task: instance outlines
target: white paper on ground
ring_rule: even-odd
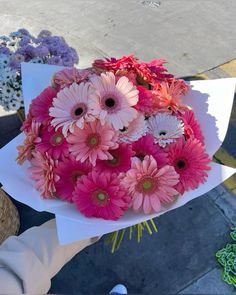
[[[59,236],[62,243],[68,243],[75,240],[88,238],[95,235],[101,235],[143,221],[159,214],[145,216],[141,214],[135,214],[128,211],[122,218],[115,222],[92,218],[86,218],[76,211],[74,206],[58,200],[42,200],[39,194],[33,187],[33,181],[30,180],[27,168],[29,164],[19,165],[15,162],[17,155],[16,146],[23,142],[24,136],[21,134],[2,149],[0,153],[0,179],[5,190],[15,199],[39,211],[48,211],[56,214]],[[222,79],[206,81],[194,81],[190,84],[194,87],[189,94],[184,98],[184,102],[193,107],[197,117],[200,122],[202,130],[206,140],[206,148],[209,155],[213,155],[219,148],[223,141],[227,131],[233,101],[236,79],[230,78],[228,79]],[[26,108],[29,106],[31,100],[41,92],[46,87],[50,85],[53,74],[62,67],[24,63],[22,66],[23,82],[23,89]],[[161,214],[183,205],[190,200],[199,196],[207,192],[235,173],[234,169],[214,164],[212,164],[212,169],[209,174],[207,182],[196,190],[188,192],[181,197],[171,207],[160,213]]]

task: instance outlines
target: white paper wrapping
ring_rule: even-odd
[[[64,244],[100,235],[133,225],[160,215],[184,205],[191,200],[209,191],[234,174],[236,170],[232,168],[212,163],[207,182],[202,185],[197,189],[186,193],[182,196],[174,203],[157,214],[147,215],[134,213],[133,211],[127,211],[125,215],[117,221],[111,221],[95,218],[87,218],[80,214],[73,205],[59,200],[44,200],[40,198],[40,194],[34,189],[34,183],[30,178],[27,169],[30,163],[26,163],[21,166],[16,163],[17,151],[16,146],[22,143],[24,138],[22,133],[0,151],[0,180],[5,190],[15,199],[33,208],[38,211],[47,211],[56,214],[57,227],[60,243]],[[202,81],[191,81],[192,89],[188,95],[184,97],[183,102],[193,107],[196,116],[200,123],[205,139],[207,152],[211,156],[219,149],[225,137],[227,130],[233,102],[235,88],[236,78],[231,78],[227,79],[222,79]],[[26,110],[28,110],[30,102],[36,96],[46,87],[50,85],[53,74],[62,67],[26,63],[22,63],[23,89]]]

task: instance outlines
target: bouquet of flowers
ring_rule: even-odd
[[[157,60],[147,63],[141,63],[133,55],[116,60],[96,61],[90,71],[67,68],[56,73],[53,79],[53,85],[48,87],[32,101],[27,118],[22,129],[26,136],[24,143],[18,147],[19,151],[18,161],[21,163],[28,159],[31,163],[30,171],[36,187],[43,198],[57,198],[74,203],[77,209],[87,217],[94,217],[115,220],[119,219],[128,209],[147,214],[160,212],[161,207],[172,203],[186,191],[196,188],[206,180],[210,161],[209,157],[205,150],[204,138],[193,110],[181,102],[181,98],[190,88],[183,80],[179,80],[168,74],[163,66],[163,61]]]
[[[132,55],[116,59],[96,60],[91,68],[83,70],[25,63],[22,64],[23,86],[27,117],[22,127],[23,133],[1,150],[0,157],[0,165],[4,168],[4,172],[0,172],[0,178],[4,189],[15,198],[39,211],[49,211],[56,215],[59,240],[63,244],[98,235],[115,232],[112,236],[113,250],[123,237],[125,228],[130,227],[130,234],[135,227],[139,241],[144,227],[151,233],[148,221],[157,216],[179,207],[210,190],[233,174],[235,169],[210,162],[211,158],[223,142],[228,126],[235,88],[235,79],[226,79],[206,81],[195,81],[189,84],[169,74],[164,66],[164,60],[155,60],[147,63],[141,62]],[[221,111],[223,94],[225,98],[224,113]],[[116,233],[122,228],[121,234]]]
[[[10,33],[10,36],[0,36],[0,104],[6,111],[17,110],[24,107],[22,90],[21,69],[21,62],[39,63],[57,65],[68,66],[70,67],[78,63],[78,56],[75,50],[67,44],[63,37],[54,36],[48,31],[44,30],[39,33],[37,37],[35,37],[29,33],[26,29],[19,29],[18,31]]]

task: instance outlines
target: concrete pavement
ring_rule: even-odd
[[[11,1],[0,0],[0,34],[5,34],[24,26],[34,33],[38,33],[42,29],[49,29],[55,34],[63,35],[79,52],[81,68],[89,65],[93,59],[104,56],[121,55],[133,52],[145,60],[160,57],[166,58],[169,62],[168,67],[170,71],[179,76],[185,76],[201,73],[206,78],[226,77],[235,74],[217,66],[236,58],[235,18],[236,0],[165,0],[161,1],[121,0],[84,1],[80,0],[40,0]],[[146,294],[169,293],[212,294],[233,293],[233,289],[221,282],[220,271],[213,254],[228,242],[230,227],[236,223],[236,198],[234,194],[236,183],[233,176],[228,182],[219,186],[209,193],[193,201],[181,208],[164,215],[157,219],[159,233],[154,236],[145,235],[140,245],[134,241],[125,241],[118,252],[112,255],[109,248],[101,241],[80,253],[53,279],[50,293],[63,293],[86,294],[107,293],[115,283],[126,283],[130,293]],[[236,109],[234,105],[228,132],[222,150],[216,154],[218,161],[236,167],[235,153],[236,131],[235,133]],[[19,133],[20,122],[15,115],[6,116],[2,111],[0,117],[0,148]],[[40,224],[53,216],[49,214],[36,212],[26,206],[15,202],[21,215],[21,231],[31,226]]]

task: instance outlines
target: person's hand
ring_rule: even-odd
[[[89,239],[76,242],[66,245],[60,245],[58,239],[55,218],[38,227],[32,227],[17,237],[16,236],[10,237],[0,246],[0,280],[1,292],[6,294],[13,293],[17,294],[22,293],[47,293],[50,288],[51,282],[51,278],[75,255],[86,247],[94,243],[99,240],[99,237]]]

